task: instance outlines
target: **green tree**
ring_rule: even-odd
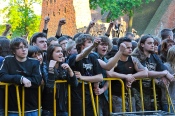
[[[111,20],[114,20],[125,14],[127,14],[129,16],[128,31],[132,32],[131,31],[132,29],[133,17],[134,13],[134,9],[141,6],[141,5],[145,3],[149,3],[151,1],[156,1],[154,0],[90,0],[90,5],[91,9],[97,9],[95,8],[99,7],[103,10],[101,10],[101,14],[103,14],[105,12],[109,12],[109,14],[110,14],[108,18]]]
[[[1,11],[2,13],[6,13],[5,18],[8,20],[5,22],[11,24],[12,28],[11,29],[12,34],[12,38],[14,37],[26,35],[28,32],[29,34],[29,38],[34,32],[38,32],[39,31],[40,17],[34,13],[33,6],[34,3],[38,3],[41,4],[41,0],[10,0],[7,7],[3,8]]]

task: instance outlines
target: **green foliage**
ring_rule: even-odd
[[[6,13],[6,18],[8,19],[6,23],[7,23],[11,24],[12,28],[11,27],[12,38],[15,37],[25,35],[28,33],[29,33],[29,38],[34,32],[38,32],[39,31],[40,17],[35,14],[33,10],[33,3],[41,3],[41,0],[10,0],[8,6],[1,10],[2,13]],[[2,27],[0,26],[0,28],[4,28]]]
[[[90,0],[90,8],[93,9],[97,9],[95,8],[100,7],[102,10],[101,9],[102,13],[101,11],[102,15],[105,11],[106,12],[110,11],[110,16],[108,17],[112,20],[116,19],[121,16],[125,14],[128,14],[129,16],[133,16],[134,12],[134,8],[141,6],[144,3],[149,3],[151,1],[156,1],[154,0]]]

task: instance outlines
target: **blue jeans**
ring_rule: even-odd
[[[42,110],[42,116],[53,116],[53,111]],[[57,111],[56,116],[68,116],[68,113],[66,112],[58,112]]]
[[[25,116],[38,116],[38,111],[32,111],[34,112],[29,112],[25,113]],[[19,116],[19,114],[17,113],[8,113],[8,116]]]
[[[168,109],[169,109],[168,104],[162,104],[163,111],[169,112]],[[170,107],[170,113],[174,113],[172,106],[171,104]],[[175,109],[175,104],[173,104],[174,106]]]
[[[4,116],[4,109],[0,109],[0,116]]]

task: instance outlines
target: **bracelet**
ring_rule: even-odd
[[[24,76],[21,76],[20,83],[23,84],[23,80]]]

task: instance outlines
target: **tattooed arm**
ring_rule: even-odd
[[[132,60],[134,64],[134,67],[137,72],[138,73],[133,74],[134,78],[141,78],[148,77],[148,72],[147,68],[144,67],[136,57],[132,57]]]

